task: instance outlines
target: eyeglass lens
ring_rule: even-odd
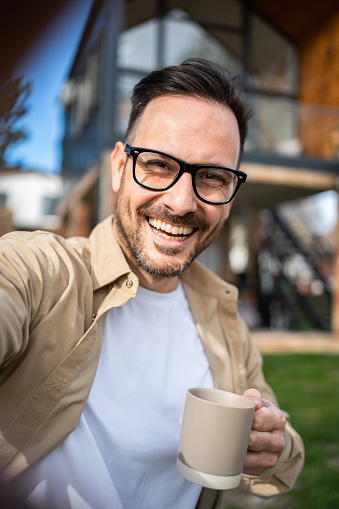
[[[137,156],[135,167],[135,176],[138,182],[142,185],[156,190],[165,188],[171,185],[177,176],[180,170],[180,164],[170,157],[161,154],[150,152],[142,152]],[[213,203],[226,202],[232,198],[237,185],[237,176],[226,169],[205,167],[199,169],[195,174],[195,184],[198,195],[205,200]]]

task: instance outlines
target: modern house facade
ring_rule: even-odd
[[[134,85],[145,75],[156,68],[179,63],[187,57],[204,57],[221,63],[233,73],[240,75],[245,92],[254,112],[244,153],[242,168],[248,175],[248,179],[235,200],[232,219],[218,241],[203,257],[203,261],[224,277],[243,286],[244,295],[251,295],[250,300],[263,293],[260,275],[260,210],[272,210],[278,205],[329,190],[336,191],[339,172],[339,89],[335,85],[339,78],[339,6],[331,0],[324,0],[321,5],[313,0],[294,3],[287,0],[268,3],[261,0],[127,0],[94,0],[62,97],[66,119],[63,143],[63,175],[68,198],[60,209],[64,219],[64,233],[77,233],[77,223],[82,232],[90,231],[95,223],[114,210],[114,197],[111,191],[109,155],[116,141],[123,139],[130,107],[129,100]],[[339,329],[336,307],[336,289],[326,277],[318,262],[308,260],[314,272],[309,282],[319,281],[318,290],[329,294],[332,309],[331,328]],[[273,217],[274,230],[287,228],[290,245],[298,234],[290,232],[290,226]],[[241,266],[241,249],[233,256],[228,256],[235,244],[246,243]],[[284,258],[271,252],[280,264],[280,276],[286,279]],[[295,257],[289,248],[285,257]],[[300,300],[298,306],[309,306]]]

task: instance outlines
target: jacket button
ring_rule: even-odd
[[[126,281],[126,284],[127,288],[131,288],[133,285],[133,281],[129,279],[129,280]]]
[[[92,322],[94,322],[98,314],[96,311],[94,314],[93,312],[92,318]]]

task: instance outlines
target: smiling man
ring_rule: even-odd
[[[240,138],[236,117],[230,108],[211,101],[179,95],[164,95],[150,101],[138,122],[135,135],[127,138],[137,147],[147,147],[154,152],[135,151],[129,144],[125,149],[123,143],[118,143],[112,155],[113,179],[113,188],[118,194],[118,204],[114,224],[114,229],[128,259],[144,287],[166,292],[176,288],[177,280],[166,278],[180,275],[190,264],[194,258],[208,246],[221,230],[230,210],[230,199],[236,187],[237,174],[224,168],[236,168],[240,154]],[[186,169],[183,161],[193,165],[191,172],[185,171],[177,178],[181,168]],[[215,206],[218,202],[227,202],[223,205]],[[203,168],[194,167],[198,162]],[[180,158],[182,163],[170,157]],[[157,189],[167,188],[162,192]]]
[[[1,408],[0,469],[3,482],[33,508],[71,509],[172,509],[217,508],[221,493],[185,481],[176,470],[176,458],[186,392],[191,386],[214,387],[242,394],[255,400],[255,412],[241,487],[260,496],[271,496],[291,489],[303,463],[303,443],[279,408],[273,392],[264,380],[260,356],[237,312],[237,290],[194,260],[217,237],[229,215],[232,201],[247,176],[239,170],[249,114],[236,80],[218,65],[204,60],[190,59],[180,65],[153,72],[135,87],[130,120],[124,143],[117,143],[111,157],[113,189],[117,196],[117,208],[114,214],[96,227],[89,238],[66,239],[44,232],[8,234],[1,240],[0,309],[0,402]]]

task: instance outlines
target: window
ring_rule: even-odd
[[[250,55],[250,63],[248,81],[250,88],[269,91],[277,91],[292,94],[296,93],[297,81],[296,52],[293,45],[257,15],[252,15],[250,22],[250,41],[249,45]]]
[[[165,3],[167,12],[162,11],[164,2],[157,0],[135,0],[126,3],[126,29],[119,35],[117,48],[116,101],[115,131],[118,138],[125,132],[130,109],[130,104],[129,100],[134,86],[142,77],[154,69],[167,65],[175,65],[189,57],[201,57],[213,60],[222,64],[234,74],[239,74],[242,69],[242,3],[237,0],[228,0],[224,2],[217,0],[210,0],[206,10],[206,0],[169,0]]]
[[[182,10],[176,10],[169,13],[165,20],[164,28],[165,34],[165,46],[164,65],[173,65],[178,64],[186,58],[193,57],[201,57],[215,61],[223,65],[233,73],[239,73],[241,70],[241,56],[242,44],[241,37],[237,34],[216,28],[206,28],[202,26],[197,22],[187,17]]]
[[[99,66],[99,48],[97,48],[88,54],[84,68],[82,72],[78,78],[73,80],[67,84],[68,86],[64,92],[71,104],[71,133],[75,136],[79,136],[87,124],[93,111],[97,104],[98,100],[98,88]]]
[[[0,207],[5,207],[7,202],[7,194],[3,192],[0,192]]]
[[[58,203],[59,202],[59,198],[46,196],[42,198],[42,211],[43,215],[55,215],[55,211]]]
[[[118,39],[117,64],[119,67],[145,71],[151,71],[157,66],[157,39],[159,27],[159,23],[157,19],[152,19],[143,23],[124,31]]]
[[[153,69],[169,65],[176,65],[190,57],[201,57],[220,63],[232,73],[242,76],[248,97],[255,113],[249,125],[249,135],[246,149],[251,150],[271,152],[280,152],[294,156],[300,155],[302,149],[298,136],[298,117],[295,110],[295,104],[291,99],[295,99],[297,88],[297,56],[295,45],[256,13],[243,0],[209,0],[207,9],[205,0],[134,0],[126,3],[126,30],[121,33],[118,40],[117,101],[117,114],[115,118],[115,129],[118,137],[125,132],[130,108],[129,100],[134,86],[141,78]]]

